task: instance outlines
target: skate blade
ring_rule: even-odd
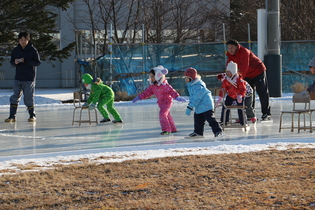
[[[271,117],[270,119],[260,120],[256,122],[267,123],[272,123],[273,121],[273,119]]]
[[[188,139],[204,139],[205,137],[204,136],[200,136],[194,137],[187,136],[183,138]]]
[[[221,133],[223,134],[219,136],[214,138],[214,140],[217,140],[224,137],[225,135],[225,133]]]

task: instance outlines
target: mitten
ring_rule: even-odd
[[[218,74],[217,77],[218,80],[223,81],[224,77],[225,79],[226,74],[224,73],[220,74]]]
[[[140,97],[139,96],[135,97],[132,101],[132,103],[134,103],[140,100]]]
[[[237,101],[238,103],[242,103],[243,100],[241,95],[237,95]]]
[[[81,106],[84,108],[88,108],[89,104],[86,102]]]
[[[190,116],[191,112],[193,109],[191,107],[187,106],[186,113],[187,116]]]
[[[95,104],[91,103],[88,107],[89,110],[93,110],[96,106]]]
[[[223,98],[221,97],[219,97],[216,103],[216,107],[219,107],[221,104]]]
[[[178,96],[180,97],[176,97],[175,100],[181,102],[186,102],[186,99],[182,97]]]

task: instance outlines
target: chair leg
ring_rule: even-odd
[[[223,112],[223,122],[222,129],[224,132],[224,129],[227,123],[226,120],[226,113],[228,109],[229,108],[225,108]],[[231,114],[231,113],[230,112],[230,114]]]
[[[282,126],[281,128],[282,124],[282,117],[283,113],[281,113],[280,116],[279,130],[279,134],[280,133],[282,128]]]
[[[72,125],[74,125],[75,115],[76,107],[73,111],[73,116]]]
[[[83,109],[81,107],[80,113],[79,126],[81,126],[82,116],[82,111]]]
[[[304,122],[304,131],[306,131],[306,117],[304,112],[303,116]]]
[[[298,115],[298,133],[300,133],[300,112]]]
[[[91,120],[90,109],[88,109],[89,124],[91,125]]]
[[[313,133],[312,122],[312,112],[308,115],[310,115],[310,133]]]
[[[291,132],[294,132],[294,114],[291,114]]]
[[[98,124],[97,111],[98,110],[94,109],[95,113],[96,124]]]
[[[242,109],[243,123],[244,123],[243,126],[245,131],[246,131],[247,125],[247,118],[246,114],[245,109]]]

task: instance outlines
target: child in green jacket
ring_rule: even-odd
[[[109,122],[111,121],[109,117],[108,112],[114,117],[113,123],[123,123],[123,122],[120,115],[114,107],[113,108],[114,103],[114,99],[115,95],[113,91],[109,86],[105,85],[101,79],[97,78],[93,79],[93,77],[89,74],[84,74],[82,77],[82,83],[83,83],[85,87],[91,86],[91,90],[90,95],[87,101],[83,106],[85,106],[91,109],[95,108],[97,104],[98,109],[104,118],[104,119],[100,121],[101,123],[105,122]],[[107,107],[108,113],[104,107],[106,105]]]

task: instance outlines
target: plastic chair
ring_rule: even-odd
[[[293,109],[290,111],[281,111],[280,118],[279,132],[281,132],[281,129],[291,129],[291,132],[294,132],[294,129],[297,128],[299,133],[301,129],[305,129],[303,130],[309,129],[312,134],[312,112],[310,108],[310,95],[306,93],[303,94],[299,93],[295,93],[292,98],[293,105]],[[282,126],[283,116],[285,114],[290,114],[291,116],[291,126],[289,127],[284,127]],[[298,125],[296,128],[294,125],[294,115],[298,115]],[[310,126],[306,126],[306,123],[305,116],[307,113],[309,116],[309,120]],[[300,116],[302,113],[304,116],[304,125],[302,128],[300,121],[301,121]]]
[[[74,107],[73,114],[73,119],[72,124],[73,126],[75,122],[78,122],[80,127],[81,125],[81,123],[89,123],[91,125],[93,123],[99,124],[98,123],[97,116],[97,112],[96,108],[94,108],[91,110],[86,107],[82,107],[82,93],[79,91],[75,91],[73,94],[73,104],[75,108]],[[88,112],[88,120],[82,120],[82,114],[83,110],[87,110]],[[77,109],[81,110],[80,111],[79,119],[77,120],[75,120],[75,114]],[[91,111],[93,111],[94,109],[95,115],[95,119],[93,122],[91,119]]]

